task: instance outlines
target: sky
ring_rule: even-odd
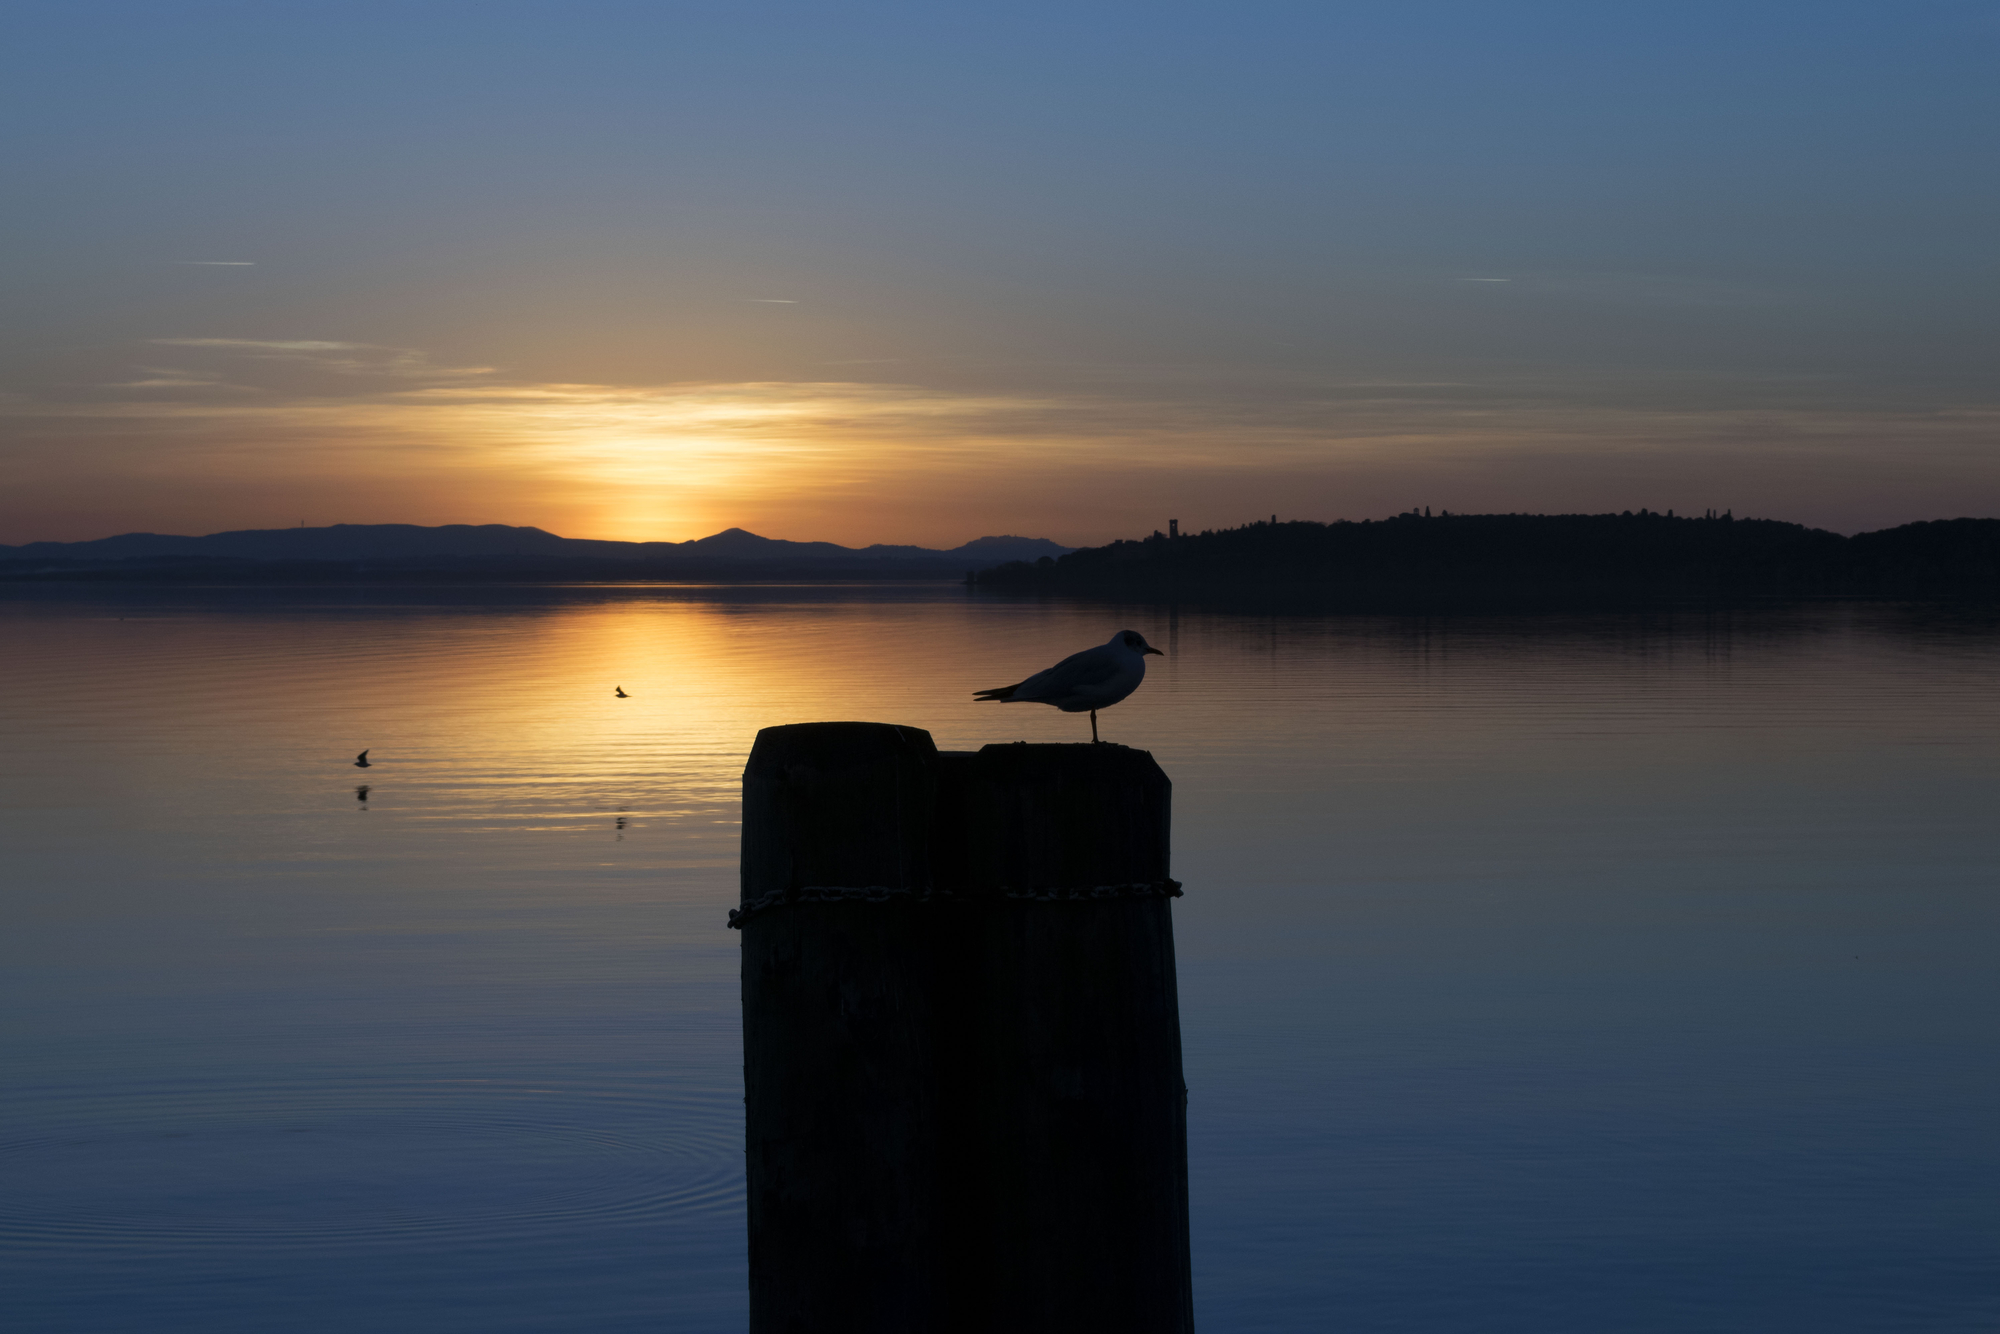
[[[1919,519],[2000,513],[2000,2],[1318,3],[700,4],[13,0],[0,33],[0,543],[339,523],[529,523],[571,537],[682,541],[734,526],[790,539],[947,545],[1002,532],[1080,543],[1266,518],[1367,519],[1423,505],[1470,512],[1715,508],[1856,532]]]

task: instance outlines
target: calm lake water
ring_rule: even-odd
[[[1136,697],[1102,716],[1106,738],[1151,750],[1175,782],[1176,919],[1188,1082],[1197,1319],[1206,1331],[1990,1331],[2000,1326],[2000,635],[1993,622],[1859,607],[1685,618],[1290,618],[1004,602],[921,588],[9,590],[3,599],[0,1274],[7,1328],[25,1331],[740,1331],[746,1322],[735,903],[738,776],[759,726],[853,718],[928,727],[943,747],[1088,737],[1084,718],[969,699],[1129,626],[1168,650]]]

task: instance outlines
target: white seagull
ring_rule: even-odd
[[[1054,666],[1011,686],[975,692],[975,699],[983,701],[1047,703],[1067,713],[1090,711],[1093,743],[1098,742],[1096,711],[1116,704],[1131,694],[1145,678],[1145,655],[1165,655],[1136,632],[1127,630],[1115,634],[1106,644],[1071,655]]]

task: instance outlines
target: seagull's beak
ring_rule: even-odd
[[[1164,652],[1149,645],[1142,650],[1142,656],[1150,654],[1150,655],[1165,656]]]

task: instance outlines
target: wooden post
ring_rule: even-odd
[[[935,806],[935,746],[926,731],[884,725],[848,723],[769,728],[760,732],[745,772],[741,925],[752,1330],[841,1330],[849,1312],[884,1330],[920,1330],[936,1308],[934,1246],[926,1216],[937,1193],[934,1150],[937,1093],[929,1074],[933,960],[917,909],[930,887],[928,847]]]
[[[1185,1125],[1168,879],[1169,782],[1148,754],[1116,746],[990,746],[977,753],[937,753],[927,732],[878,724],[810,724],[762,731],[744,775],[743,966],[752,1334],[1191,1332],[1185,1153]]]

